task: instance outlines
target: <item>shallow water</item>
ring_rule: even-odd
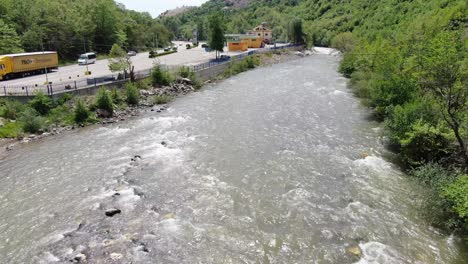
[[[388,154],[382,146],[378,124],[370,121],[370,112],[362,107],[346,87],[347,81],[336,72],[339,57],[326,55],[315,55],[304,59],[253,70],[178,99],[163,113],[150,112],[132,120],[104,127],[92,127],[19,147],[6,160],[0,161],[0,254],[2,263],[60,263],[70,261],[83,252],[89,263],[391,263],[462,263],[463,256],[456,237],[444,235],[429,227],[419,216],[418,191],[398,168],[382,158]],[[361,258],[350,254],[348,249],[359,245],[363,253]],[[108,218],[104,212],[111,208],[121,209],[122,213]]]

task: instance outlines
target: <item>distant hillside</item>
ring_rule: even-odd
[[[192,6],[181,6],[183,7],[178,7],[174,9],[170,10],[168,10],[164,12],[159,15],[160,19],[162,17],[170,17],[178,15],[188,11],[196,7]]]

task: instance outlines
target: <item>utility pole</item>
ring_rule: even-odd
[[[84,54],[85,54],[87,53],[86,48],[85,36],[84,38],[83,36],[83,40]],[[86,70],[85,75],[89,75],[88,63],[86,60]]]
[[[48,72],[47,65],[46,63],[45,67],[46,83],[49,84],[48,76]],[[43,41],[41,41],[42,50],[43,54],[45,53],[44,48]]]

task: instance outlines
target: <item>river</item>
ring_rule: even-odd
[[[250,71],[175,100],[163,113],[149,111],[131,120],[103,127],[94,126],[17,147],[8,157],[0,162],[0,263],[64,263],[69,261],[95,263],[427,263],[461,263],[463,258],[457,237],[445,235],[428,226],[420,215],[420,190],[394,165],[385,159],[388,154],[383,146],[379,124],[371,120],[371,111],[362,107],[347,87],[347,80],[337,73],[339,57],[322,54]],[[122,210],[111,218],[104,213],[110,209]]]

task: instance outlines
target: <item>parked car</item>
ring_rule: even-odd
[[[135,51],[130,51],[126,54],[129,56],[136,56],[137,54],[137,52]]]
[[[164,51],[166,52],[171,51],[171,47],[168,47],[164,48]]]
[[[231,59],[231,57],[227,55],[222,55],[219,57],[219,61],[220,60],[226,61]]]

